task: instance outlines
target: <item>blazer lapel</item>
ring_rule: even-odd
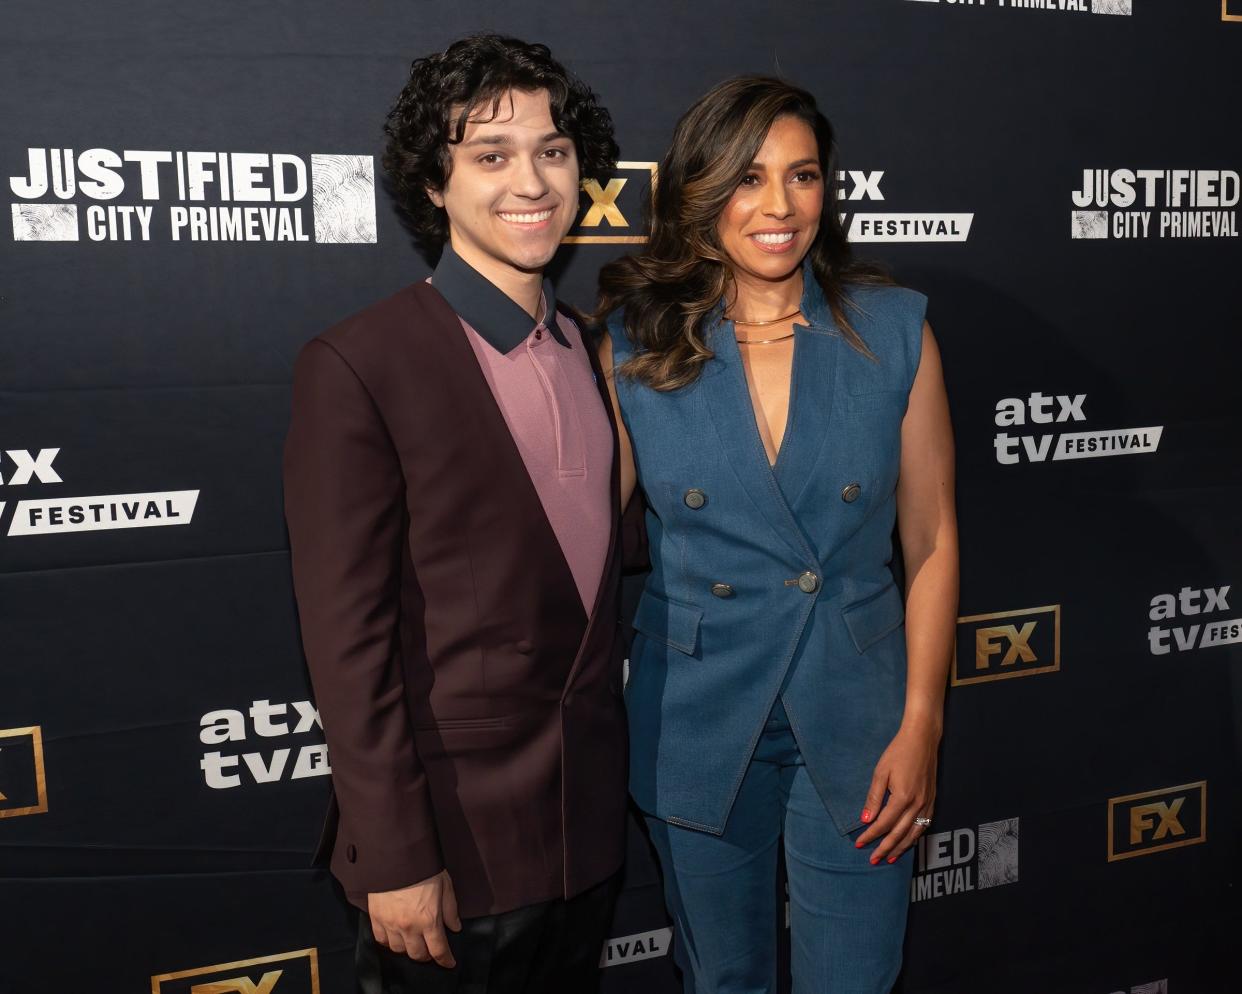
[[[796,510],[823,451],[827,446],[835,386],[836,364],[842,342],[829,316],[827,324],[796,325],[797,343],[786,433],[776,468],[777,479],[789,506]]]
[[[705,397],[712,424],[735,475],[776,536],[803,562],[810,564],[817,561],[779,486],[759,434],[732,321],[722,320],[708,333],[708,345],[715,354],[714,359],[706,363],[697,385]]]
[[[604,567],[592,608],[589,613],[581,642],[566,683],[567,687],[571,685],[582,664],[595,626],[606,598],[616,596],[617,561],[620,554],[619,534],[621,513],[620,500],[620,463],[618,430],[607,386],[597,353],[586,330],[580,325],[580,338],[589,358],[601,404],[606,412],[613,440],[609,490],[610,500],[610,530]]]
[[[448,360],[446,373],[460,372],[452,378],[460,390],[460,410],[473,419],[480,436],[488,440],[490,447],[484,458],[497,460],[489,468],[489,473],[498,479],[497,488],[520,504],[519,516],[539,533],[538,541],[545,554],[556,562],[569,616],[585,629],[588,618],[583,608],[571,570],[519,449],[460,323],[460,318],[438,291],[431,297],[443,310],[443,342]]]

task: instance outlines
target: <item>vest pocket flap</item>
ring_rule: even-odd
[[[846,402],[849,407],[856,410],[872,410],[890,407],[897,409],[904,409],[908,402],[908,393],[904,390],[885,389],[846,394]]]
[[[632,627],[646,636],[663,642],[688,655],[693,655],[696,650],[698,633],[702,612],[699,608],[666,599],[649,591],[644,591],[638,603],[632,623]]]
[[[842,608],[842,615],[857,650],[862,653],[871,645],[899,626],[904,619],[904,603],[896,583],[892,582],[880,590]]]

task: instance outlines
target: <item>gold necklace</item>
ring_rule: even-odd
[[[735,319],[730,319],[735,324],[739,324],[747,326],[765,326],[779,323],[784,321],[801,313],[800,307],[791,312],[781,317],[775,319],[760,321],[742,321]],[[724,316],[728,319],[727,315]]]
[[[786,340],[794,336],[795,333],[792,330],[789,334],[775,338],[758,340],[744,339],[735,339],[740,344],[766,344]]]

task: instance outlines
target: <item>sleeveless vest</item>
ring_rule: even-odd
[[[618,376],[618,398],[648,506],[646,521],[652,569],[637,605],[626,698],[630,736],[630,790],[639,808],[668,822],[720,834],[766,719],[779,694],[813,782],[841,835],[856,829],[876,762],[898,729],[904,710],[906,671],[903,597],[890,568],[902,421],[921,350],[925,295],[902,287],[852,287],[847,291],[849,320],[879,360],[871,360],[845,341],[809,268],[804,262],[803,312],[810,324],[796,326],[788,422],[775,466],[771,468],[756,425],[733,325],[716,307],[706,341],[715,354],[692,385],[666,393]],[[635,352],[618,310],[607,321],[617,365]]]

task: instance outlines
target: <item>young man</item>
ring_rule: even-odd
[[[413,63],[409,81],[388,117],[386,167],[419,240],[439,261],[433,275],[354,315],[310,341],[295,360],[291,425],[284,456],[285,505],[304,648],[331,756],[333,796],[320,848],[359,915],[358,978],[365,992],[593,990],[624,854],[626,759],[618,626],[619,538],[616,430],[598,362],[542,275],[577,214],[580,175],[609,169],[618,155],[608,112],[540,46],[483,34]]]

